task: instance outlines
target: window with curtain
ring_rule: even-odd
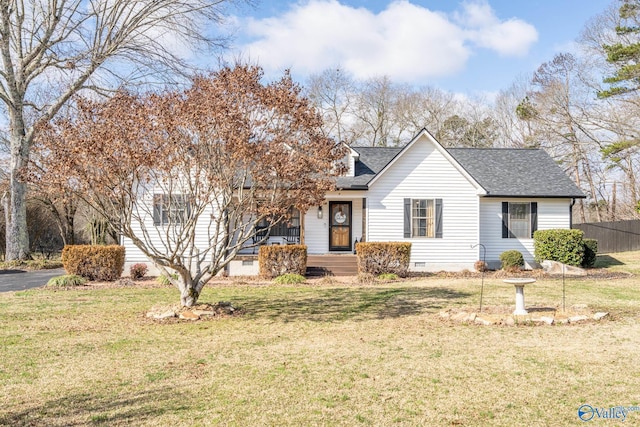
[[[502,215],[503,227],[502,238],[531,239],[537,228],[537,202],[502,202]]]
[[[412,237],[435,237],[435,203],[433,199],[412,199],[412,231],[411,233]]]

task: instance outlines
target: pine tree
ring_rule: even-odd
[[[614,74],[604,79],[604,83],[609,84],[609,88],[598,93],[599,98],[606,98],[614,96],[622,96],[634,93],[640,89],[640,0],[621,0],[622,4],[619,10],[620,23],[615,28],[619,41],[613,44],[606,44],[602,46],[607,56],[607,61],[616,67]]]

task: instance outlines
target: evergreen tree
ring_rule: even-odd
[[[640,0],[621,0],[622,5],[619,10],[619,23],[615,28],[618,39],[618,43],[608,44],[603,44],[603,48],[607,56],[607,61],[615,66],[616,70],[612,75],[604,79],[605,83],[609,84],[609,88],[598,92],[598,97],[603,98],[632,94],[640,89]]]

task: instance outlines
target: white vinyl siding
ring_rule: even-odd
[[[537,202],[537,230],[552,229],[558,228],[563,229],[570,229],[570,199],[514,199],[480,198],[480,242],[486,247],[486,260],[493,267],[499,267],[499,257],[502,252],[514,249],[520,251],[523,255],[528,266],[535,266],[533,238],[502,238],[502,202],[512,203]]]
[[[136,220],[132,221],[131,226],[135,235],[141,236],[146,232],[148,239],[156,249],[161,250],[166,248],[165,243],[167,239],[171,240],[171,231],[173,226],[170,221],[166,224],[160,226],[156,225],[158,221],[154,221],[154,202],[158,202],[157,191],[155,195],[151,194],[145,195],[138,203],[145,207],[137,210],[139,216]],[[208,227],[210,223],[210,219],[215,213],[213,205],[200,215],[196,224],[195,242],[195,246],[203,250],[209,247],[209,232]],[[143,262],[152,267],[152,263],[141,250],[136,247],[130,239],[122,237],[122,244],[125,248],[125,260],[127,266],[133,263]],[[124,274],[129,274],[128,268],[126,266]],[[182,226],[177,223],[176,227]]]
[[[368,193],[367,220],[368,228],[367,233],[368,241],[407,241],[412,243],[411,254],[411,269],[442,270],[459,270],[465,268],[472,269],[477,257],[477,250],[471,247],[478,242],[478,226],[479,204],[476,188],[435,146],[426,136],[422,136],[399,157],[371,186]],[[406,198],[431,200],[442,199],[442,238],[404,238],[404,202]]]

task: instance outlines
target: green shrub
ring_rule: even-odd
[[[386,273],[392,273],[402,277],[406,276],[409,267],[411,248],[411,243],[405,242],[361,242],[356,244],[356,249],[359,274],[367,273],[376,276]]]
[[[307,245],[264,245],[259,247],[259,271],[262,276],[269,279],[287,274],[297,274],[303,276],[306,274],[307,257]]]
[[[304,283],[306,279],[305,278],[305,277],[299,274],[290,273],[286,273],[275,278],[274,281],[277,284],[283,285],[296,284]]]
[[[62,251],[62,263],[67,273],[81,276],[92,281],[114,281],[120,277],[124,269],[125,249],[123,246],[114,245],[102,246],[80,245],[66,245]]]
[[[581,265],[582,267],[587,268],[593,267],[596,261],[597,254],[598,248],[598,241],[594,239],[583,238],[584,250],[584,254],[583,259]]]
[[[71,287],[82,286],[86,283],[86,279],[77,275],[60,275],[62,276],[57,276],[50,279],[47,283],[46,287]]]
[[[541,262],[545,260],[555,261],[574,266],[580,266],[583,261],[585,246],[583,242],[583,231],[575,229],[551,229],[549,230],[539,230],[534,233],[534,257],[537,262]]]
[[[519,269],[524,266],[524,258],[521,252],[514,250],[508,250],[500,254],[499,258],[502,264],[502,269],[507,270]]]
[[[378,275],[377,279],[383,281],[394,281],[399,279],[399,277],[397,274],[393,273],[384,273],[379,275]]]
[[[156,280],[160,285],[164,286],[168,286],[172,285],[172,284],[168,276],[164,274],[158,276]],[[177,273],[173,273],[169,276],[175,280],[179,279],[179,274]]]
[[[146,264],[142,263],[137,263],[130,266],[130,275],[131,279],[135,280],[140,279],[144,277],[148,271],[148,268]]]

